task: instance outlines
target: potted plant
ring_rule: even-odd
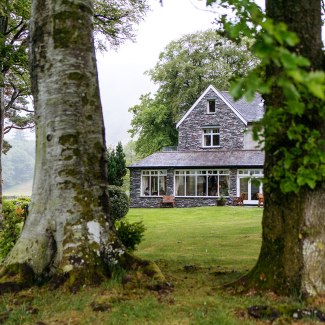
[[[221,197],[217,198],[216,202],[217,206],[225,206],[226,204],[226,200],[222,195]]]

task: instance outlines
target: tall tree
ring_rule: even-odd
[[[31,93],[28,69],[28,55],[27,51],[28,37],[28,27],[30,15],[30,0],[19,0],[9,1],[7,0],[0,3],[0,106],[1,111],[0,118],[0,214],[2,210],[2,170],[1,155],[11,147],[4,140],[4,135],[13,129],[20,129],[33,128],[34,124],[34,118],[33,109],[28,106]],[[126,40],[135,40],[134,26],[140,22],[144,17],[149,8],[146,0],[137,1],[127,0],[120,1],[114,0],[96,0],[94,3],[94,30],[97,48],[101,50],[106,50],[108,46],[116,48]]]
[[[107,165],[108,179],[108,183],[111,185],[119,186],[123,186],[124,178],[124,177],[127,173],[125,154],[124,155],[123,147],[121,142],[119,142],[115,149],[109,150],[108,148],[107,155]]]
[[[236,0],[223,1],[231,5],[238,14],[236,23],[232,24],[223,17],[221,21],[229,35],[234,38],[239,38],[242,32],[247,35],[253,34],[257,41],[252,48],[262,61],[260,68],[248,74],[248,78],[237,83],[232,90],[236,96],[245,95],[250,98],[256,89],[264,94],[266,110],[261,130],[265,140],[265,207],[263,217],[263,238],[261,250],[257,263],[251,272],[240,280],[247,287],[254,287],[266,289],[290,295],[316,295],[325,293],[325,231],[324,226],[325,202],[325,59],[321,37],[321,0],[267,0],[266,5],[266,17],[251,0],[244,3]],[[259,73],[264,69],[265,75]]]
[[[21,236],[4,262],[4,271],[13,270],[24,276],[42,278],[55,275],[62,279],[70,279],[69,284],[73,289],[84,283],[98,282],[111,271],[110,267],[124,254],[123,247],[118,243],[108,209],[107,182],[103,120],[99,94],[93,39],[93,4],[91,0],[74,0],[70,1],[52,0],[47,1],[33,0],[32,5],[30,34],[31,46],[31,80],[35,106],[36,128],[36,161],[32,200],[29,214]]]
[[[140,103],[129,109],[133,116],[130,133],[133,137],[138,136],[136,143],[136,151],[142,157],[160,149],[164,146],[170,146],[177,145],[177,132],[175,128],[175,124],[197,99],[198,94],[202,92],[211,84],[222,90],[228,90],[231,80],[240,76],[244,76],[251,67],[255,66],[257,61],[246,48],[249,44],[246,38],[238,44],[218,35],[213,29],[183,36],[178,40],[170,42],[159,56],[159,60],[154,68],[147,72],[153,82],[159,86],[157,93],[153,96],[146,94],[140,98]]]

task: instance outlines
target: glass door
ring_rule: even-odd
[[[243,196],[244,198],[244,204],[257,204],[258,202],[257,195],[258,193],[262,193],[262,185],[261,178],[263,177],[262,172],[263,171],[257,170],[240,170],[238,171],[237,182],[237,196]]]

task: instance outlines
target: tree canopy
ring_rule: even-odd
[[[246,39],[237,44],[219,35],[213,29],[183,36],[178,40],[170,42],[160,55],[159,60],[153,69],[146,72],[154,83],[159,87],[155,95],[147,94],[140,97],[140,104],[134,106],[129,109],[133,116],[130,133],[134,137],[138,136],[136,143],[136,151],[142,157],[160,149],[164,146],[172,146],[177,145],[177,132],[175,128],[176,123],[191,106],[202,92],[211,84],[222,90],[228,90],[231,80],[237,77],[245,76],[250,69],[256,65],[257,61],[247,49],[250,42]]]

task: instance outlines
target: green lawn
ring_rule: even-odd
[[[142,257],[153,260],[163,259],[178,265],[195,264],[203,266],[220,266],[241,271],[253,266],[259,250],[261,239],[261,221],[262,209],[255,208],[213,207],[201,207],[203,208],[155,209],[131,209],[127,217],[131,221],[143,221],[147,228],[145,239],[139,247],[138,254]]]
[[[127,217],[131,222],[142,220],[147,228],[145,239],[140,245],[136,254],[143,258],[155,261],[172,287],[170,290],[155,291],[149,289],[143,275],[136,273],[135,282],[121,286],[121,273],[99,287],[85,287],[75,295],[61,290],[49,291],[47,287],[37,287],[15,294],[2,295],[0,301],[0,323],[11,324],[81,324],[142,325],[146,324],[169,325],[173,324],[196,325],[227,325],[270,324],[270,321],[254,320],[247,315],[247,307],[260,304],[264,305],[285,304],[292,306],[302,306],[299,302],[269,294],[259,296],[254,293],[242,296],[233,295],[223,290],[222,285],[237,279],[253,266],[257,258],[261,242],[261,223],[262,209],[242,207],[206,207],[200,208],[156,209],[131,209]],[[308,320],[298,323],[283,317],[275,324],[317,324]],[[94,303],[109,305],[106,311],[94,311]],[[6,312],[9,318],[3,323],[2,317],[6,318]]]

